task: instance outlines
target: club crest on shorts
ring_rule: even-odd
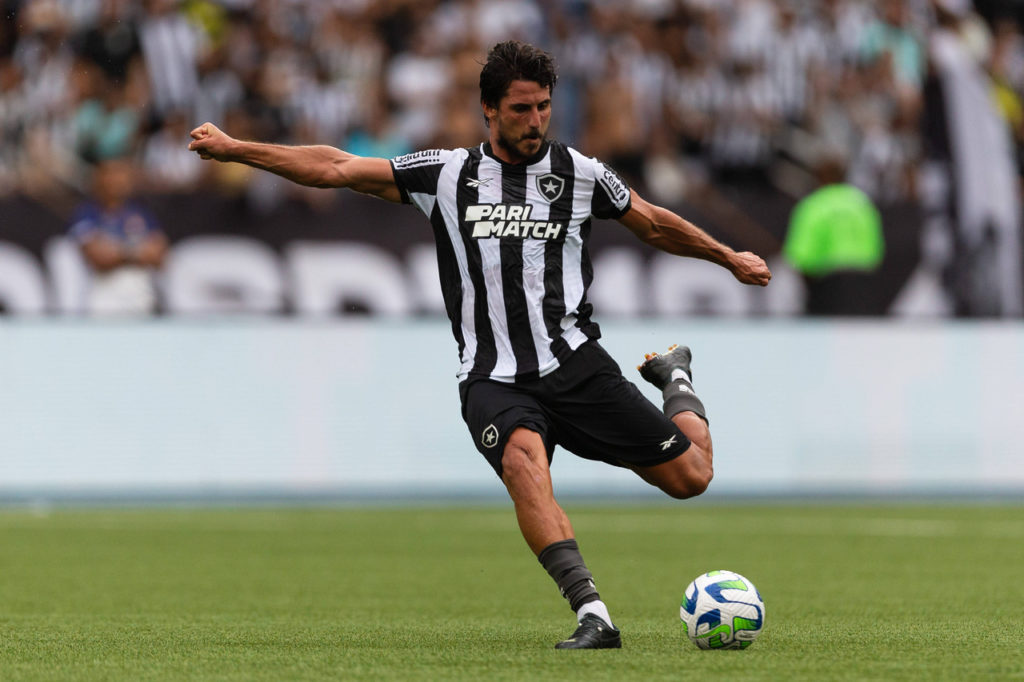
[[[565,185],[565,179],[553,173],[547,173],[537,177],[536,184],[538,191],[544,199],[550,203],[555,201],[562,195]]]
[[[485,428],[482,434],[481,441],[482,445],[487,448],[492,448],[497,444],[499,437],[498,431],[494,424],[492,424]]]

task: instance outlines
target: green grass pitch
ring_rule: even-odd
[[[207,509],[0,511],[0,680],[658,680],[1024,680],[1024,507],[1011,505],[689,504],[566,506],[600,590],[624,636],[620,651],[555,651],[552,645],[575,627],[571,612],[521,539],[509,505],[442,507],[274,509]],[[741,572],[757,585],[767,605],[766,629],[746,651],[700,651],[683,638],[677,612],[684,588],[699,573],[720,568]]]

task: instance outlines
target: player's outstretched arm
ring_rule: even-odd
[[[292,146],[243,141],[231,137],[211,123],[204,123],[191,131],[192,141],[187,148],[198,153],[201,158],[227,162],[237,162],[274,173],[298,184],[322,188],[347,188],[399,203],[401,198],[389,160],[380,158],[360,157],[327,145]]]
[[[714,239],[701,229],[673,212],[645,201],[635,191],[631,191],[631,208],[619,220],[643,241],[662,250],[676,255],[704,259],[727,268],[741,283],[767,286],[772,274],[762,258],[750,252],[737,252]]]

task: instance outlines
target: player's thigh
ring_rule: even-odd
[[[538,436],[549,461],[552,446],[549,441],[550,421],[545,410],[529,392],[518,388],[514,385],[482,379],[469,379],[460,384],[463,417],[476,447],[500,477],[503,471],[502,458],[507,445],[515,433],[516,443],[536,449],[536,443],[524,433],[517,433],[517,429],[523,429]]]
[[[562,386],[555,400],[548,403],[560,445],[580,456],[630,468],[652,466],[672,460],[688,448],[690,441],[669,418],[622,375],[616,363],[598,346],[585,356],[585,370],[575,368],[579,379],[571,385]]]
[[[632,469],[646,482],[657,487],[674,498],[685,499],[699,495],[707,489],[713,475],[710,453],[706,452],[703,447],[692,441],[685,454],[665,462],[649,466],[636,466]]]

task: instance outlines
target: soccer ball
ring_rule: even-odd
[[[763,629],[765,610],[763,601],[754,585],[745,577],[730,571],[716,570],[697,577],[686,589],[680,608],[680,616],[684,631],[697,647],[703,649],[735,649],[748,647]]]

